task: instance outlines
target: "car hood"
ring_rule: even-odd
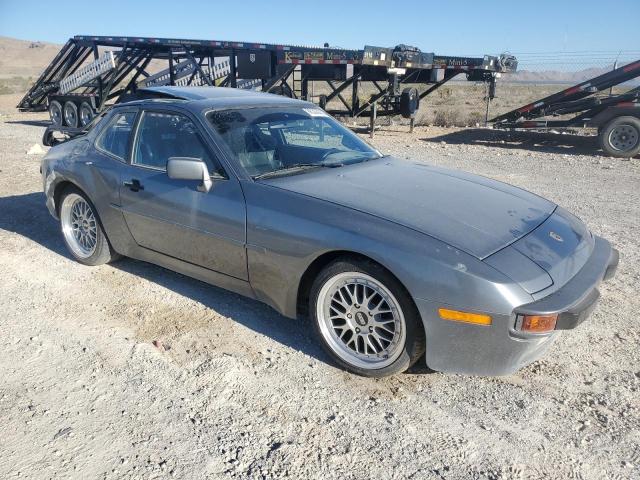
[[[367,213],[407,227],[431,236],[481,259],[486,257],[519,239],[543,223],[555,209],[555,204],[526,191],[491,179],[462,172],[435,167],[420,163],[386,157],[339,168],[316,170],[297,175],[275,178],[261,181],[273,186],[334,203]]]

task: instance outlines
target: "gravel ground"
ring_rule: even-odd
[[[589,322],[561,336],[546,357],[512,376],[486,378],[430,373],[423,365],[406,374],[378,380],[360,378],[336,369],[315,343],[307,322],[285,319],[266,306],[154,266],[131,260],[90,269],[69,259],[56,224],[45,209],[38,170],[41,155],[25,155],[31,146],[41,141],[43,116],[5,111],[0,122],[0,478],[337,478],[341,479],[394,478],[542,478],[613,479],[640,478],[640,351],[638,282],[640,278],[640,160],[624,161],[592,155],[592,140],[564,135],[549,143],[548,137],[532,135],[512,138],[487,130],[462,131],[420,127],[410,135],[403,126],[387,127],[372,142],[386,153],[481,174],[527,188],[564,206],[584,219],[594,232],[610,239],[622,251],[618,276],[602,287],[602,300]]]

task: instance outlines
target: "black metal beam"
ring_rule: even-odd
[[[114,84],[114,80],[116,76],[114,70],[112,76],[111,74],[109,80],[103,91],[103,95],[99,100],[99,104],[98,111],[101,111],[103,109],[108,96]],[[123,60],[127,50],[126,43],[120,52],[118,59],[118,65]]]
[[[352,84],[358,78],[356,75],[352,75],[354,76],[350,77],[334,89],[333,93],[327,96],[327,102],[328,102],[338,95]],[[333,87],[335,86],[331,85],[333,89]]]
[[[358,106],[358,108],[353,108],[354,112],[355,112],[353,116],[359,116],[366,110],[367,110],[370,105],[376,102],[380,99],[389,94],[389,90],[384,90],[373,96],[361,106]],[[378,110],[377,115],[379,115],[382,113]]]
[[[454,73],[448,76],[445,72],[445,74],[444,78],[433,85],[419,95],[419,98],[422,99],[427,96],[431,93],[439,88],[457,75],[462,72],[452,72]]]
[[[140,67],[136,67],[136,72],[132,78],[122,90],[122,91],[118,97],[119,100],[120,96],[130,90],[132,91],[135,90],[136,80],[141,74],[146,73],[146,69],[148,65],[152,59],[152,57],[147,57],[144,61]]]
[[[118,85],[132,72],[145,57],[145,54],[137,54],[139,55],[132,56],[130,60],[123,63],[127,66],[121,70],[114,81],[114,85]],[[111,99],[121,95],[116,93],[110,92],[108,95],[108,99]],[[122,89],[124,93],[128,87],[128,85]]]
[[[201,64],[199,64],[191,53],[187,50],[185,50],[185,53],[188,58],[192,61],[197,72],[199,72],[202,78],[204,79],[208,86],[213,86],[213,85],[210,79],[201,68]],[[193,74],[192,76],[188,83],[190,83],[193,79]],[[200,60],[202,61],[205,59],[203,58]]]
[[[270,79],[264,84],[263,89],[264,92],[271,92],[276,85],[281,82],[286,80],[293,71],[295,69],[295,65],[292,65],[287,68],[281,69],[279,73],[276,69],[276,75]]]
[[[346,101],[341,94],[339,90],[335,87],[331,81],[327,81],[327,83],[333,90],[333,92],[329,95],[326,98],[325,104],[326,104],[331,100],[336,97],[344,104],[347,109],[347,113],[351,116],[352,111],[351,107]],[[340,86],[341,88],[344,84]]]
[[[172,49],[169,49],[168,56],[169,54],[168,60],[170,85],[174,85],[175,80],[174,77],[174,62],[173,53]]]

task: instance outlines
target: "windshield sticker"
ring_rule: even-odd
[[[311,116],[314,117],[328,116],[328,115],[324,110],[317,108],[303,108],[303,112],[304,111]]]

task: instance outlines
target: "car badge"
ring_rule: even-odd
[[[556,232],[550,231],[549,234],[550,237],[558,242],[563,242],[563,238],[558,234]]]
[[[254,53],[250,53],[249,57],[250,63],[255,63],[256,59],[256,55]]]

